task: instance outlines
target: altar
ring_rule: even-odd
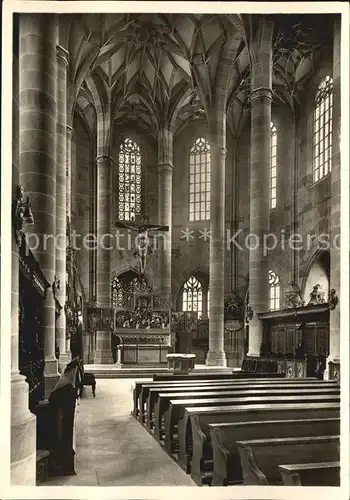
[[[154,294],[150,285],[144,277],[138,277],[122,289],[122,295],[119,289],[119,300],[114,303],[113,334],[116,351],[116,363],[120,366],[129,365],[161,365],[167,363],[167,354],[172,350],[171,341],[170,318],[170,305],[167,299]]]

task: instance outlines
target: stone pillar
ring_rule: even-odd
[[[67,124],[66,129],[66,225],[68,223],[70,228],[71,220],[71,176],[72,154],[72,133],[73,131],[71,126]],[[65,347],[67,362],[71,361],[70,338],[66,338],[66,349]]]
[[[57,46],[57,93],[56,154],[56,233],[57,237],[56,254],[56,275],[59,281],[59,286],[56,292],[56,297],[62,307],[60,314],[56,321],[56,340],[59,350],[59,359],[58,364],[60,373],[63,373],[68,361],[66,350],[66,318],[64,308],[66,297],[66,248],[67,244],[66,233],[66,154],[67,102],[67,77],[68,53],[62,46]]]
[[[210,244],[209,267],[209,288],[210,292],[209,319],[209,349],[206,360],[207,365],[226,367],[226,358],[224,348],[224,288],[225,236],[225,172],[226,150],[226,113],[222,111],[215,121],[213,128],[215,131],[212,135],[210,152],[211,156],[211,181],[210,214]]]
[[[269,306],[268,299],[268,260],[264,252],[262,243],[263,235],[269,232],[270,209],[269,204],[270,149],[270,135],[272,87],[272,43],[273,23],[261,20],[257,40],[254,45],[255,61],[252,66],[251,95],[251,154],[250,177],[250,232],[251,236],[249,258],[249,303],[253,311],[253,316],[249,324],[249,347],[248,356],[259,356],[263,333],[263,324],[257,317],[257,313],[267,311]]]
[[[341,22],[337,17],[334,24],[333,63],[333,91],[332,142],[332,160],[331,183],[331,240],[332,244],[330,252],[330,290],[334,289],[337,296],[339,296],[340,290],[340,192],[340,170],[341,164],[340,145],[341,121],[340,119],[341,113]],[[340,378],[340,304],[338,303],[335,308],[330,310],[330,340],[329,353],[324,379]]]
[[[112,170],[113,160],[108,156],[98,156],[96,159],[98,174],[97,185],[97,236],[98,240],[97,249],[97,307],[110,308],[110,254],[111,250],[107,248],[113,244],[110,238],[103,236],[111,233],[111,212],[110,201],[111,203]],[[95,363],[108,364],[113,362],[111,346],[111,334],[110,330],[98,330],[96,337]]]
[[[57,23],[56,16],[52,14],[28,14],[22,13],[19,20],[20,34],[19,82],[20,92],[20,181],[31,200],[35,224],[35,233],[39,242],[38,248],[33,253],[49,283],[53,285],[55,273],[55,246],[54,237],[56,233],[56,116],[57,111],[56,100],[56,80],[57,66],[56,61]],[[55,356],[55,305],[52,287],[47,290],[43,314],[43,330],[45,361],[45,396],[48,397],[59,378],[57,360]]]
[[[173,134],[171,130],[164,129],[159,132],[158,141],[158,223],[169,226],[169,231],[162,233],[163,248],[159,256],[160,288],[160,292],[163,297],[168,299],[170,305],[171,293],[171,256],[172,234],[172,183],[173,161]]]
[[[36,418],[28,409],[29,390],[24,376],[19,374],[19,261],[18,244],[14,237],[14,232],[12,232],[11,287],[11,485],[22,485],[35,486],[36,482]],[[18,63],[17,54],[14,54],[13,63],[13,106],[12,139],[12,199],[16,199],[16,192],[19,181],[19,120],[18,97]]]

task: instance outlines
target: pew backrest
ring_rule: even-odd
[[[333,461],[340,461],[340,444],[339,435],[332,436],[310,436],[286,438],[278,438],[238,441],[237,446],[240,455],[243,477],[243,481],[245,485],[274,485],[282,483],[279,469],[279,465],[298,463]]]

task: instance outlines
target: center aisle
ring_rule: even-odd
[[[92,397],[91,387],[85,387],[83,397],[79,401],[77,421],[76,443],[77,457],[77,475],[50,479],[41,486],[155,486],[196,486],[191,479],[163,450],[154,439],[130,414],[132,406],[132,391],[133,379],[97,379],[96,398]]]

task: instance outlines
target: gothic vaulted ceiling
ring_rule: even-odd
[[[227,114],[230,127],[233,133],[238,135],[246,115],[250,83],[250,50],[259,16],[231,14],[220,15],[170,14],[82,14],[69,17],[69,23],[65,20],[66,34],[66,45],[70,55],[69,76],[70,112],[72,116],[75,105],[87,115],[92,108],[109,116],[110,124],[131,121],[155,134],[160,127],[171,126],[177,130],[190,120],[203,117],[213,104],[218,76],[225,56],[228,40],[234,40],[229,53],[231,64],[227,87]],[[292,106],[300,90],[312,75],[324,47],[330,44],[332,31],[328,16],[279,16],[270,16],[275,22],[273,61],[273,87],[276,100],[285,102]]]

